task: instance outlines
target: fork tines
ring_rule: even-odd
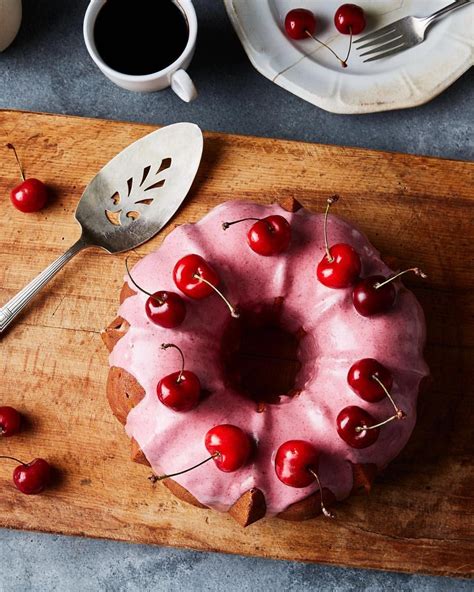
[[[364,60],[364,63],[373,61],[393,55],[410,47],[404,34],[403,27],[405,19],[402,19],[377,30],[354,41],[354,44],[357,44],[357,50],[359,51],[370,47],[370,50],[360,54],[361,57],[372,55],[373,57]]]

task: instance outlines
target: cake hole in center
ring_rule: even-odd
[[[224,335],[222,348],[224,371],[227,383],[241,394],[253,400],[258,404],[278,404],[282,402],[281,397],[292,397],[299,392],[296,386],[296,379],[301,367],[298,355],[300,336],[290,332],[279,322],[278,308],[267,307],[256,310],[245,309],[240,311],[240,318],[231,321]]]

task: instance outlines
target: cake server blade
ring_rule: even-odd
[[[72,257],[85,248],[98,247],[110,253],[118,253],[132,249],[149,240],[161,230],[177,211],[188,193],[199,167],[203,148],[203,137],[199,126],[189,123],[177,123],[152,132],[127,147],[104,166],[90,182],[83,193],[76,210],[75,216],[82,229],[81,237],[70,249],[50,265],[4,306],[0,310],[0,333],[6,329],[20,312]]]

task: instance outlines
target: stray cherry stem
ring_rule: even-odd
[[[331,205],[337,202],[340,196],[335,195],[328,198],[327,201],[324,220],[324,238],[326,254],[327,259],[331,264],[334,260],[330,252],[328,239],[327,230],[328,215]]]
[[[204,464],[220,456],[220,452],[215,451],[211,456],[195,465],[184,470],[171,474],[158,476],[154,477],[153,482],[160,481],[165,479],[177,476],[188,472],[195,469]]]
[[[260,221],[260,219],[259,218],[249,217],[247,218],[245,218],[230,222],[223,222],[222,225],[223,230],[226,230],[231,226],[235,224],[237,224],[244,221]]]
[[[182,376],[184,371],[185,363],[184,355],[181,349],[181,348],[174,344],[170,343],[164,343],[161,345],[161,349],[166,350],[169,348],[175,348],[180,354],[182,363],[180,372],[177,379],[177,383],[180,383],[182,380]]]
[[[125,264],[128,276],[135,287],[150,297],[160,305],[163,305],[163,301],[144,289],[136,283],[131,274],[128,265],[128,256],[125,260]]]
[[[382,282],[375,284],[373,288],[378,289],[383,286],[391,282],[407,273],[412,272],[416,275],[426,280],[427,276],[420,268],[417,267],[413,267],[415,268],[410,268],[402,271],[395,275],[389,278]]]
[[[6,146],[10,149],[13,150],[21,175],[22,181],[25,181],[25,177],[22,166],[17,153],[16,149],[13,144],[9,143],[8,142]]]
[[[346,61],[342,60],[334,50],[328,45],[319,39],[314,36],[307,30],[305,30],[305,32],[309,37],[329,50],[336,58],[341,64],[342,67],[346,69],[347,65]]]
[[[27,464],[14,457],[2,455],[0,455],[0,459],[5,459],[14,461],[21,465],[26,466]]]
[[[335,515],[328,510],[327,509],[324,504],[323,499],[323,490],[321,486],[320,480],[317,472],[310,467],[307,468],[310,473],[316,480],[319,488],[320,494],[321,511],[325,517],[334,519]]]
[[[239,318],[240,316],[236,309],[216,286],[197,273],[193,274],[194,279],[198,279],[206,284],[214,290],[222,299],[225,303],[229,309],[233,318]]]

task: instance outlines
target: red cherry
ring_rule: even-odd
[[[249,245],[254,252],[263,256],[271,256],[281,253],[287,249],[291,239],[291,228],[288,222],[284,217],[277,215],[273,215],[262,219],[255,223],[250,229],[248,233],[248,241]]]
[[[359,255],[350,245],[343,243],[339,243],[329,248],[329,256],[326,254],[319,263],[317,269],[317,277],[322,284],[330,288],[346,288],[352,285],[356,281],[360,274],[361,270],[361,263]]]
[[[324,285],[331,288],[346,288],[353,284],[359,276],[361,269],[361,262],[358,254],[349,244],[341,243],[329,247],[327,227],[329,208],[338,201],[339,197],[335,195],[327,199],[326,208],[324,218],[324,241],[326,253],[317,266],[317,276],[320,282]]]
[[[308,38],[308,34],[313,35],[316,28],[316,19],[313,13],[307,9],[299,8],[298,9],[294,9],[288,12],[285,18],[285,29],[288,36],[292,39],[299,40]]]
[[[145,311],[149,319],[155,324],[165,328],[174,328],[178,326],[184,321],[186,314],[186,306],[184,300],[177,293],[166,291],[157,291],[152,294],[144,289],[135,281],[130,272],[128,265],[128,259],[126,259],[125,264],[128,276],[133,284],[142,292],[149,296],[145,304]]]
[[[164,291],[159,291],[152,294],[147,300],[145,306],[146,313],[149,319],[155,324],[165,328],[174,328],[178,326],[184,321],[186,314],[186,306],[184,301],[179,295],[174,292]]]
[[[341,410],[337,417],[337,430],[340,437],[353,448],[362,449],[374,444],[378,438],[379,434],[379,428],[367,429],[367,427],[376,426],[376,420],[365,410],[357,406],[349,406]]]
[[[202,280],[205,280],[214,286],[219,286],[219,277],[210,265],[200,256],[196,254],[191,254],[182,258],[176,263],[173,273],[176,286],[187,296],[194,299],[200,299],[205,298],[212,294],[214,289]]]
[[[28,178],[13,189],[11,191],[11,202],[17,209],[25,213],[35,212],[41,210],[46,204],[48,197],[48,192],[44,183],[35,178]]]
[[[303,488],[308,486],[316,480],[321,494],[321,510],[324,515],[329,518],[334,518],[334,515],[328,511],[324,504],[323,497],[323,491],[318,474],[319,454],[315,447],[308,442],[303,440],[291,440],[284,443],[278,448],[275,459],[275,471],[279,480],[286,485],[297,488]]]
[[[289,223],[284,217],[277,215],[272,215],[261,219],[255,218],[246,218],[230,222],[224,222],[222,226],[224,230],[235,224],[245,221],[252,220],[256,220],[255,224],[252,225],[247,235],[248,243],[251,249],[258,254],[264,256],[270,256],[278,254],[284,251],[288,248],[291,238],[291,228]]]
[[[12,407],[8,406],[2,406],[0,409],[0,437],[8,437],[12,436],[16,434],[20,431],[21,425],[21,416],[19,412]]]
[[[200,256],[195,254],[191,254],[184,257],[177,262],[174,269],[174,280],[178,288],[189,297],[195,299],[201,299],[206,297],[215,292],[224,302],[229,309],[232,317],[237,318],[240,316],[237,310],[217,287],[219,283],[219,277],[210,265]]]
[[[7,147],[13,150],[19,167],[22,179],[21,183],[11,190],[10,198],[13,205],[19,210],[25,213],[36,212],[44,207],[48,199],[48,191],[46,185],[41,181],[35,178],[25,178],[15,147],[11,144],[7,144]]]
[[[243,430],[236,426],[229,424],[222,424],[212,428],[205,434],[205,446],[211,456],[196,464],[183,470],[171,474],[151,477],[153,482],[159,481],[189,472],[212,460],[214,461],[218,469],[224,472],[233,472],[241,468],[247,461],[252,449],[252,444],[250,438]]]
[[[393,281],[407,273],[412,272],[416,275],[424,279],[428,276],[420,269],[415,267],[404,270],[389,278],[381,276],[371,276],[358,282],[354,288],[352,296],[354,306],[359,314],[367,317],[388,311],[395,303],[397,293],[393,284]]]
[[[236,426],[228,424],[224,424],[213,427],[209,430],[205,437],[205,445],[210,454],[215,455],[214,461],[218,469],[224,472],[233,472],[241,468],[246,462],[251,452],[251,441],[249,437],[243,430]]]
[[[349,34],[358,35],[365,29],[366,25],[365,15],[362,8],[354,4],[343,4],[336,11],[334,19],[334,23],[338,31],[343,34]]]
[[[162,344],[162,349],[174,348],[178,350],[181,356],[182,364],[181,370],[170,374],[161,379],[158,383],[157,388],[157,395],[160,401],[166,406],[178,412],[183,412],[188,411],[196,407],[199,402],[201,391],[200,379],[192,372],[184,369],[184,356],[182,350],[174,344]]]
[[[297,488],[303,488],[308,486],[315,481],[314,473],[318,470],[319,456],[319,452],[309,443],[303,440],[291,440],[284,443],[278,448],[275,459],[275,472],[280,481],[286,485]]]
[[[386,312],[391,309],[395,302],[396,298],[396,290],[393,284],[389,283],[382,285],[386,278],[382,276],[370,276],[359,281],[354,287],[352,296],[354,306],[358,313],[363,316],[367,317]]]
[[[377,379],[384,384],[386,390],[390,391],[393,385],[393,378],[390,371],[376,360],[371,358],[366,358],[355,362],[351,367],[348,373],[347,380],[349,385],[356,394],[364,400],[372,403],[380,401],[386,397],[386,393]]]
[[[37,458],[29,463],[24,463],[15,458],[7,456],[0,456],[1,459],[7,459],[15,461],[20,464],[14,469],[13,476],[13,482],[17,489],[23,493],[29,495],[33,495],[41,493],[48,484],[51,478],[51,466],[45,459]]]
[[[197,406],[200,397],[201,387],[199,379],[192,371],[185,371],[179,372],[175,372],[166,376],[160,380],[157,386],[157,395],[160,401],[166,406],[178,412],[188,411]]]

